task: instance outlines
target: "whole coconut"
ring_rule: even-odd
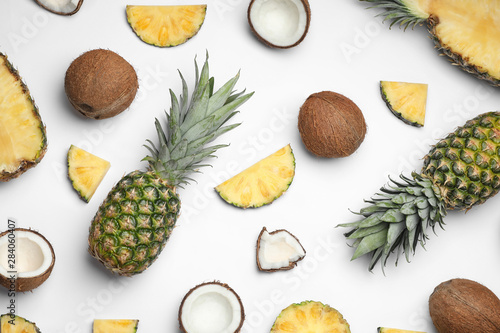
[[[128,108],[134,99],[138,88],[138,82],[137,75],[134,69],[128,62],[115,52],[103,49],[97,49],[86,52],[74,60],[67,70],[65,78],[65,92],[70,102],[74,107],[78,111],[85,116],[94,119],[103,119],[113,117]]]
[[[298,120],[298,127],[303,142],[306,148],[312,153],[320,157],[345,157],[350,155],[356,151],[363,141],[366,133],[366,125],[364,117],[361,111],[353,101],[343,95],[329,91],[323,91],[309,96],[300,109]]]
[[[463,279],[453,279],[442,283],[437,286],[429,298],[429,311],[434,325],[439,333],[496,333],[500,332],[500,301],[496,295],[488,288],[474,281]]]

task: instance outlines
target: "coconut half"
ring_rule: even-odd
[[[69,16],[74,14],[78,12],[80,8],[83,3],[83,0],[35,0],[35,2],[43,8],[53,13],[60,15]]]
[[[243,305],[240,298],[235,291],[225,284],[218,282],[207,282],[199,285],[191,289],[185,296],[179,308],[179,322],[181,331],[187,333],[231,333],[240,332],[245,318]]]
[[[12,231],[8,230],[0,234],[0,284],[8,289],[23,292],[33,290],[42,284],[50,275],[54,266],[55,260],[55,254],[53,248],[46,238],[38,232],[27,229],[17,228]]]
[[[248,22],[253,33],[265,44],[271,47],[278,48],[291,48],[301,43],[306,36],[309,28],[311,17],[311,12],[308,0],[252,0],[249,5],[247,13]]]
[[[295,267],[298,261],[302,260],[305,256],[306,252],[296,237],[286,230],[280,229],[269,233],[265,227],[264,227],[260,233],[257,242],[257,265],[260,271],[274,272],[281,270],[289,270]]]

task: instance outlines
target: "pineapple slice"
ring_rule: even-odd
[[[118,320],[110,319],[95,319],[93,325],[93,333],[133,333],[137,332],[137,329],[139,320],[134,320],[122,319]]]
[[[379,327],[378,329],[378,333],[425,333],[427,332],[416,331],[406,330],[391,328],[383,327]]]
[[[110,167],[110,163],[107,161],[73,145],[71,145],[67,155],[68,171],[68,175],[74,188],[85,202],[89,202]]]
[[[40,333],[39,328],[33,323],[19,316],[12,316],[9,314],[4,314],[0,316],[0,333]]]
[[[321,333],[328,333],[332,332],[341,333],[351,333],[349,323],[343,317],[341,313],[328,305],[313,301],[305,301],[300,303],[290,305],[282,311],[275,321],[271,329],[271,333],[279,333],[283,332],[290,333],[306,333],[310,332]]]
[[[407,124],[418,127],[424,127],[426,108],[428,84],[386,81],[380,81],[380,88],[382,97],[391,112],[404,122]]]
[[[8,60],[6,56],[0,53],[0,181],[8,181],[19,176],[30,168],[35,166],[42,160],[47,148],[47,140],[45,128],[40,117],[38,110],[31,97],[28,89],[22,80],[17,71]]]
[[[289,187],[295,175],[295,159],[290,144],[256,163],[233,177],[218,185],[215,189],[225,201],[235,206],[243,208],[257,208],[272,202],[283,194]]]
[[[159,6],[135,5],[127,5],[126,10],[127,19],[130,25],[139,38],[145,42],[160,47],[173,47],[184,43],[198,33],[204,21],[206,13],[207,5],[180,5],[176,6],[168,5]]]

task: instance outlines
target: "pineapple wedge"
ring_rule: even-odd
[[[407,124],[418,127],[424,126],[426,109],[428,85],[426,84],[402,82],[384,81],[380,81],[380,87],[381,95],[387,106],[393,114]]]
[[[406,330],[391,328],[383,327],[379,327],[378,329],[378,333],[425,333],[427,332],[417,331]]]
[[[137,332],[137,329],[139,320],[135,320],[121,319],[117,320],[111,319],[95,319],[93,325],[93,333],[133,333]]]
[[[149,44],[161,47],[173,47],[184,43],[198,33],[204,21],[206,13],[207,5],[162,5],[158,6],[136,5],[127,5],[126,12],[128,22],[133,30],[141,40]]]
[[[9,314],[4,314],[0,316],[0,333],[40,333],[39,328],[33,323],[19,316],[12,316]]]
[[[263,159],[236,175],[215,187],[215,189],[221,197],[227,202],[235,206],[243,208],[256,208],[264,205],[269,204],[282,195],[289,187],[295,175],[295,159],[290,144]]]
[[[341,333],[351,333],[349,323],[343,317],[341,313],[328,305],[313,301],[305,301],[300,303],[290,305],[282,311],[275,321],[271,329],[270,333],[279,333],[283,332],[290,333],[304,333],[308,332],[321,333],[328,333],[332,332]]]
[[[109,162],[86,151],[73,145],[71,145],[68,151],[67,157],[68,171],[68,175],[74,188],[82,199],[87,202],[89,202],[110,167],[110,163]]]
[[[41,120],[40,115],[27,87],[23,82],[17,71],[8,60],[6,56],[0,53],[0,181],[6,182],[19,176],[30,168],[35,166],[42,160],[47,148],[47,140],[45,127]]]

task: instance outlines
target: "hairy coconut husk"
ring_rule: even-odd
[[[429,299],[429,311],[434,325],[439,333],[496,333],[500,332],[500,300],[490,289],[477,282],[465,279],[454,279],[440,283],[434,290]]]
[[[97,49],[86,52],[73,61],[66,72],[65,81],[65,92],[70,102],[74,107],[78,111],[85,116],[94,119],[106,119],[117,115],[127,109],[135,98],[138,87],[138,80],[137,75],[133,67],[123,58],[113,51],[101,49]]]
[[[365,120],[361,111],[353,101],[343,95],[329,91],[323,91],[309,96],[300,109],[298,123],[299,130],[303,143],[310,152],[320,157],[335,158],[348,156],[355,152],[364,140],[367,130]]]

